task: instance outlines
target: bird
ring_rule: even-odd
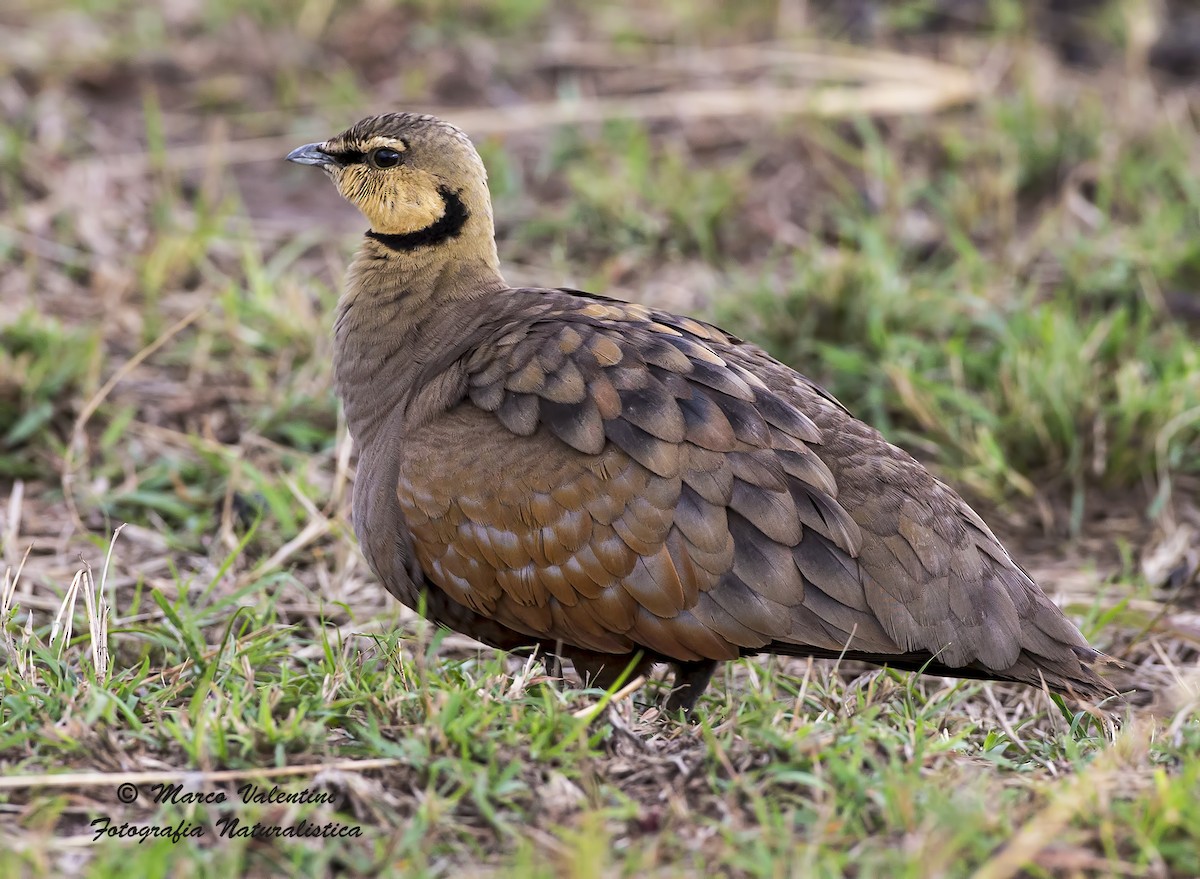
[[[666,662],[675,674],[665,708],[690,715],[721,662],[761,654],[859,660],[889,668],[950,677],[1018,682],[1097,702],[1116,692],[1096,670],[1106,660],[1011,556],[982,519],[959,495],[813,381],[754,345],[706,321],[570,288],[511,287],[502,276],[485,167],[467,134],[439,117],[401,112],[367,117],[326,141],[299,146],[286,159],[321,169],[371,226],[348,268],[334,323],[334,383],[358,457],[352,504],[353,528],[369,567],[392,595],[434,622],[502,650],[569,659],[583,679],[605,689]]]

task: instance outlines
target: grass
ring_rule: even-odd
[[[0,804],[0,876],[417,875],[575,876],[1200,876],[1200,717],[1197,700],[1196,544],[1200,530],[1199,170],[1194,92],[1146,65],[1151,5],[1112,1],[1036,15],[1017,3],[969,3],[957,18],[936,2],[883,3],[865,25],[837,4],[724,4],[403,3],[228,2],[187,6],[60,0],[6,11],[0,147]],[[330,384],[329,329],[341,273],[363,225],[327,185],[283,164],[253,161],[395,106],[489,108],[553,99],[675,94],[692,86],[753,89],[785,75],[724,50],[740,44],[818,36],[915,53],[983,72],[983,96],[949,113],[709,120],[683,104],[673,118],[478,134],[496,197],[501,252],[513,283],[569,284],[712,317],[808,373],[963,491],[1097,645],[1126,663],[1118,681],[1151,695],[1104,713],[1020,688],[919,678],[839,663],[750,660],[725,667],[690,725],[659,716],[657,679],[608,695],[428,627],[381,592],[354,548],[347,514],[354,463]],[[345,828],[339,838],[237,835],[236,826]],[[311,793],[308,802],[243,802],[243,785]]]

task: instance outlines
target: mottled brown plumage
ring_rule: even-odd
[[[359,455],[353,521],[369,564],[392,593],[438,622],[506,650],[540,647],[571,659],[582,673],[608,685],[632,662],[639,671],[663,660],[677,665],[677,688],[668,706],[690,708],[720,661],[760,652],[850,658],[930,673],[1026,682],[1092,699],[1112,692],[1091,667],[1098,655],[960,497],[812,382],[759,349],[706,323],[638,305],[562,289],[510,288],[500,275],[484,168],[467,137],[435,118],[397,114],[366,119],[326,143],[298,148],[289,159],[321,166],[373,225],[351,268],[336,322],[336,380]]]

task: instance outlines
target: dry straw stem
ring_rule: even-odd
[[[110,602],[106,597],[105,590],[116,540],[125,526],[121,525],[114,530],[105,559],[100,590],[96,588],[90,565],[85,560],[76,572],[61,601],[55,605],[43,602],[42,606],[57,607],[47,646],[58,645],[58,655],[61,659],[64,649],[71,642],[76,603],[82,591],[90,638],[90,651],[97,680],[107,680],[110,662],[108,643]],[[5,623],[14,609],[20,605],[37,604],[30,595],[22,595],[19,602],[15,600],[15,594],[27,559],[32,549],[30,544],[15,573],[10,568],[6,569],[3,582],[0,586],[0,630],[3,634],[4,651],[22,678],[33,680],[32,654],[29,646],[33,636],[32,613],[26,613],[26,626],[22,643],[19,647]]]
[[[574,712],[572,716],[576,719],[589,721],[599,715],[602,710],[609,706],[618,704],[628,698],[645,684],[648,679],[643,675],[639,675],[614,693],[610,697],[606,696],[594,704],[585,707]]]
[[[0,535],[0,555],[10,568],[13,563],[21,524],[24,495],[24,482],[18,478],[13,484],[7,508],[7,515],[3,531]]]
[[[474,136],[509,134],[566,125],[601,123],[618,119],[641,120],[803,116],[846,118],[868,115],[928,114],[975,100],[983,89],[971,71],[919,57],[826,44],[809,48],[763,43],[689,55],[686,66],[696,70],[739,70],[765,68],[774,76],[811,77],[794,85],[752,84],[735,87],[672,90],[655,94],[599,97],[525,104],[498,108],[419,108],[451,120]],[[296,143],[294,135],[246,139],[231,143],[227,152],[229,164],[277,160]],[[207,166],[212,161],[211,145],[175,146],[157,161],[175,170]],[[152,165],[148,153],[103,158],[103,173],[109,177],[140,176]],[[679,68],[679,60],[668,62]],[[82,165],[85,174],[91,165]]]
[[[393,767],[401,762],[395,758],[376,758],[360,760],[344,760],[327,763],[305,764],[281,767],[259,767],[235,770],[198,771],[178,770],[104,773],[90,772],[24,775],[0,777],[0,790],[20,790],[52,787],[69,788],[116,786],[127,783],[137,785],[181,783],[197,787],[225,782],[262,778],[314,776],[322,772],[359,772]]]
[[[6,567],[3,582],[0,586],[0,630],[8,660],[16,666],[18,675],[24,678],[32,665],[32,656],[29,647],[32,636],[32,615],[28,613],[22,644],[18,646],[9,629],[7,623],[11,612],[16,605],[14,598],[18,583],[32,547],[31,545],[26,550],[14,574],[10,567]]]
[[[58,656],[61,660],[64,647],[71,640],[76,601],[82,580],[88,575],[85,567],[77,571],[61,603],[54,619],[49,637],[49,646],[53,647],[58,642]]]

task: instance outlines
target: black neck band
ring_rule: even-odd
[[[426,227],[409,233],[391,234],[368,231],[366,235],[393,250],[400,252],[408,252],[420,247],[437,245],[460,234],[469,217],[469,213],[458,194],[443,186],[439,186],[438,191],[444,202],[444,213],[437,221]]]

